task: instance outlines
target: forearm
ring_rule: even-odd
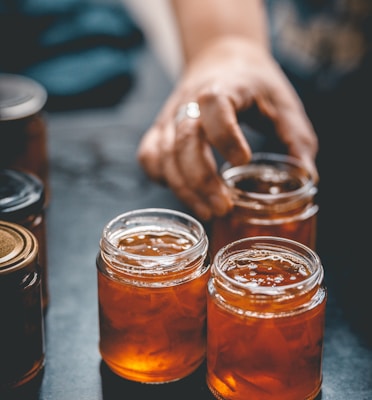
[[[269,48],[265,5],[263,0],[170,0],[173,7],[175,17],[178,24],[179,31],[184,57],[186,63],[210,43],[225,37],[234,36],[245,38]]]

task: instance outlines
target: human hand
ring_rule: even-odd
[[[267,49],[236,37],[231,37],[215,42],[206,48],[189,62],[181,78],[151,127],[145,134],[139,146],[137,155],[139,162],[147,173],[153,180],[166,184],[184,204],[190,208],[201,220],[207,221],[215,215],[220,216],[225,214],[232,208],[233,204],[228,190],[221,179],[212,149],[216,149],[224,159],[234,165],[239,165],[250,162],[251,156],[251,149],[238,123],[237,112],[256,107],[261,114],[272,122],[279,140],[285,145],[290,155],[297,157],[310,172],[317,182],[318,178],[315,160],[318,149],[318,140],[301,102],[295,91]],[[192,101],[199,105],[200,116],[196,118],[176,118],[179,109]]]

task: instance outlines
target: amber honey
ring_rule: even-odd
[[[323,284],[323,268],[317,254],[308,247],[287,239],[271,237],[256,237],[237,241],[220,249],[213,262],[208,289],[207,309],[208,313],[207,332],[207,384],[217,399],[242,400],[250,399],[269,400],[297,400],[314,399],[320,391],[322,382],[322,362],[326,297],[326,289]]]
[[[209,275],[209,267],[207,254],[208,242],[205,232],[199,222],[184,214],[169,210],[155,209],[145,209],[122,214],[107,225],[101,238],[101,250],[97,257],[100,337],[99,347],[103,360],[117,375],[130,380],[148,383],[163,383],[180,379],[192,373],[205,360],[206,344],[206,286]]]
[[[295,158],[286,155],[271,153],[254,153],[250,163],[244,166],[232,167],[225,163],[222,169],[222,176],[231,193],[234,203],[232,211],[224,217],[217,217],[212,221],[211,232],[211,251],[214,255],[220,248],[229,243],[242,238],[254,236],[272,236],[283,237],[297,241],[315,250],[316,244],[317,215],[319,207],[315,202],[317,187],[308,172],[303,169]]]

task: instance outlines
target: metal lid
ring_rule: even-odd
[[[29,216],[30,215],[38,213],[43,209],[45,202],[45,191],[43,182],[36,176],[30,173],[17,170],[7,169],[0,169],[0,219],[12,222],[16,222]]]
[[[0,74],[0,121],[16,120],[30,116],[40,111],[46,103],[47,97],[47,93],[44,87],[35,81],[29,78],[23,76],[11,74]]]
[[[36,259],[38,250],[38,244],[34,235],[27,229],[19,225],[10,222],[0,221],[0,275],[16,271],[28,265]]]

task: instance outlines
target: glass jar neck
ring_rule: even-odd
[[[203,272],[208,261],[208,239],[203,227],[199,222],[184,214],[171,211],[170,215],[164,211],[155,209],[143,211],[139,210],[118,217],[107,225],[104,230],[100,242],[100,253],[103,263],[98,263],[101,271],[117,279],[135,280],[144,284],[150,284],[156,282],[163,285],[189,280]]]
[[[299,243],[286,239],[270,237],[256,237],[258,238],[242,239],[224,247],[216,254],[211,271],[214,290],[218,295],[219,301],[228,308],[235,309],[238,313],[242,310],[251,314],[258,314],[270,316],[274,314],[288,313],[292,314],[314,306],[318,303],[317,293],[323,281],[324,272],[319,258],[316,253]],[[274,264],[279,266],[278,271],[270,270],[265,271],[265,278],[251,279],[256,273],[260,263]],[[281,267],[293,270],[301,278],[291,283],[290,276],[287,281],[282,280],[286,273],[280,271]],[[234,275],[230,273],[233,268],[240,269],[239,274]],[[268,284],[268,279],[272,279],[272,284]],[[240,273],[246,268],[246,273]]]
[[[231,188],[232,196],[235,208],[244,213],[249,213],[250,215],[263,218],[266,217],[271,219],[281,217],[286,217],[299,214],[304,213],[304,218],[314,214],[318,211],[318,206],[313,203],[314,198],[317,192],[316,187],[303,187],[303,190],[296,193],[288,193],[282,196],[263,195],[252,193],[247,193],[235,188]]]
[[[239,207],[240,211],[248,211],[257,215],[274,214],[298,213],[312,203],[317,191],[317,189],[309,173],[299,164],[298,160],[286,155],[270,153],[256,153],[249,164],[233,167],[226,163],[222,168],[222,176],[231,193],[235,206]]]

